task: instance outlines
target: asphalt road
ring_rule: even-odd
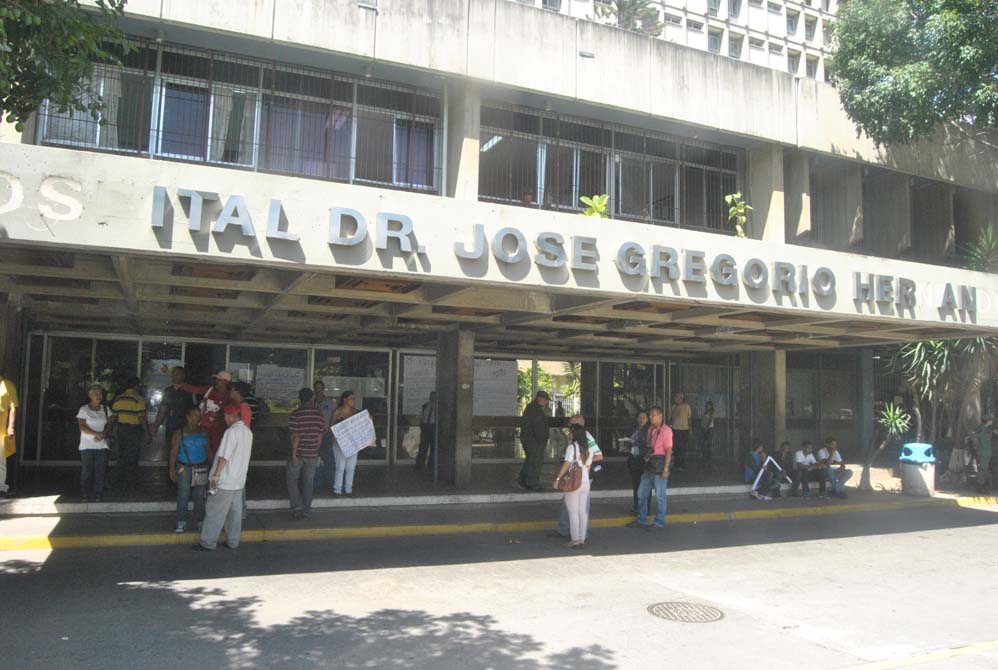
[[[0,668],[340,668],[464,670],[659,668],[917,668],[979,670],[998,668],[998,587],[998,513],[952,507],[676,526],[660,534],[619,528],[597,530],[588,552],[570,552],[542,532],[255,544],[205,555],[182,546],[0,553],[0,598],[3,626]],[[648,606],[666,601],[708,605],[724,616],[710,623],[681,623],[652,616]]]

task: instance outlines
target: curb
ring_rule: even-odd
[[[313,500],[312,509],[331,509],[459,505],[463,504],[480,505],[549,501],[561,497],[561,493],[553,490],[549,492],[517,492],[494,494],[461,494],[394,496],[355,498],[317,498]],[[82,503],[61,503],[49,498],[14,499],[6,503],[0,502],[0,517],[10,516],[171,512],[177,507],[174,501]],[[751,488],[747,485],[718,485],[712,486],[678,487],[669,490],[669,498],[687,496],[747,494]],[[246,503],[250,510],[267,511],[281,511],[289,509],[287,498],[277,499],[250,500]],[[592,491],[592,499],[630,498],[633,491],[626,489]]]
[[[367,539],[487,533],[533,532],[551,529],[551,520],[538,521],[449,524],[437,524],[301,529],[252,529],[241,534],[242,543],[310,541],[342,539]],[[857,503],[819,507],[745,510],[741,511],[676,514],[667,517],[667,525],[689,525],[708,522],[823,516],[846,513],[941,507],[968,506],[960,499],[928,499],[874,503]],[[35,535],[0,537],[0,552],[10,551],[155,546],[191,544],[195,537],[190,533],[179,534],[162,532],[101,535],[55,536]],[[592,519],[591,526],[599,528],[619,528],[634,520],[632,516]]]

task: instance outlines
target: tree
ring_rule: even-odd
[[[607,208],[609,200],[609,196],[605,194],[598,194],[591,197],[583,196],[579,199],[586,207],[582,214],[589,217],[608,218],[607,212]]]
[[[92,82],[94,61],[120,65],[120,55],[128,50],[123,33],[114,24],[122,15],[126,0],[96,0],[96,11],[81,8],[79,0],[0,0],[0,109],[6,121],[14,123],[19,131],[32,113],[48,98],[56,111],[88,113],[97,120],[104,105]]]
[[[663,25],[659,20],[659,9],[648,0],[611,0],[607,3],[596,3],[596,14],[598,18],[606,20],[620,28],[645,34],[651,36],[657,36],[662,33]]]
[[[998,3],[993,0],[855,0],[841,5],[835,25],[832,56],[827,60],[845,109],[854,122],[878,144],[902,144],[930,136],[944,123],[964,137],[998,149],[994,133],[998,128]]]

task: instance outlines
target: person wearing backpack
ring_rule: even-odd
[[[564,491],[564,504],[568,511],[571,540],[566,546],[572,549],[582,549],[585,544],[588,525],[588,514],[587,505],[590,489],[590,470],[594,457],[589,448],[587,431],[584,426],[572,425],[572,442],[566,449],[564,461],[552,487]]]

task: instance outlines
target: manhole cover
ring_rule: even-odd
[[[687,623],[709,623],[721,620],[724,616],[723,611],[711,606],[697,603],[683,602],[665,602],[652,605],[648,607],[648,612],[657,617],[672,621]]]

